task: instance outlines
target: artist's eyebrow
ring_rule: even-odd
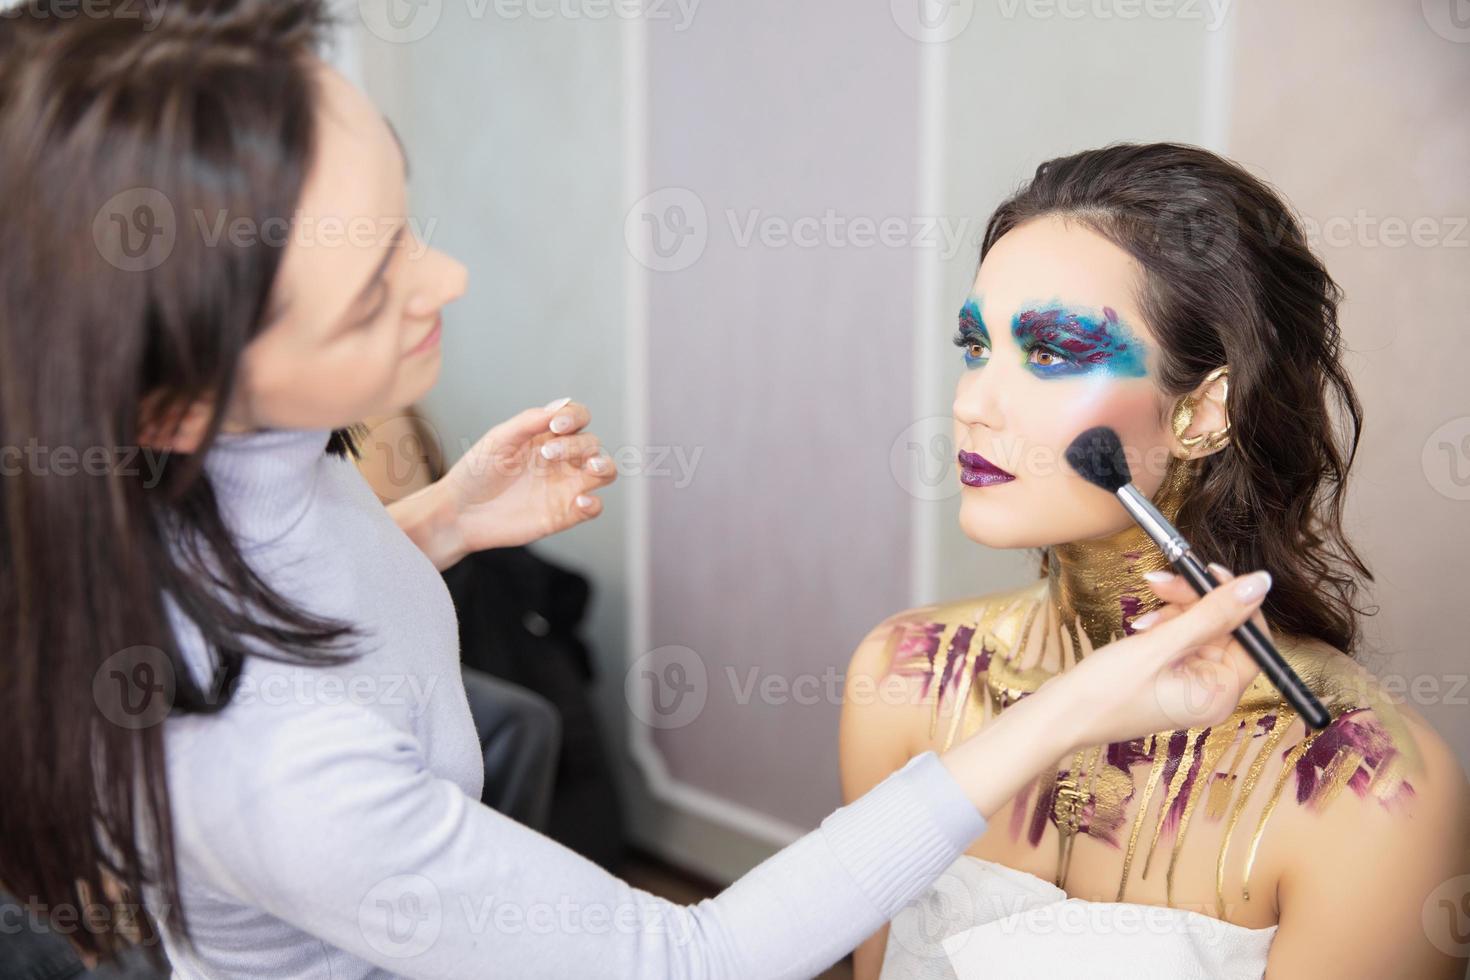
[[[409,178],[410,174],[410,170],[407,152],[400,136],[390,120],[385,115],[383,119],[394,139],[400,151],[402,158],[405,180]]]
[[[355,296],[341,319],[338,333],[344,333],[356,326],[360,325],[368,318],[360,315],[374,291],[382,282],[388,266],[402,242],[403,235],[407,226],[405,221],[396,228],[373,274]]]

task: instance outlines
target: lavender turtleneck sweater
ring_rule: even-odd
[[[355,623],[367,637],[362,658],[341,667],[307,668],[250,657],[232,705],[219,715],[170,717],[164,724],[181,893],[198,953],[186,953],[165,921],[165,943],[177,977],[343,980],[397,976],[431,978],[806,978],[824,970],[919,895],[987,825],[934,754],[928,751],[712,899],[682,907],[631,887],[573,852],[482,805],[482,759],[461,680],[455,612],[441,576],[385,511],[351,461],[324,453],[331,432],[293,430],[222,436],[206,457],[207,472],[246,556],[282,593],[315,612]],[[174,617],[192,671],[204,671],[208,655],[191,623]]]

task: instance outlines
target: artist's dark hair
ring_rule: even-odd
[[[1236,164],[1199,147],[1169,143],[1112,145],[1046,161],[988,220],[980,260],[1003,235],[1024,222],[1052,214],[1082,224],[1128,252],[1143,269],[1138,299],[1145,320],[1161,346],[1159,386],[1175,397],[1193,391],[1213,368],[1228,364],[1229,445],[1194,462],[1196,481],[1177,518],[1180,529],[1200,553],[1238,572],[1265,568],[1274,578],[1262,611],[1274,630],[1322,640],[1353,656],[1359,641],[1357,593],[1371,573],[1345,536],[1342,524],[1346,478],[1359,442],[1362,409],[1340,357],[1341,339],[1337,316],[1341,290],[1311,250],[1294,212],[1272,188]]]
[[[246,217],[258,228],[288,227],[314,155],[316,92],[311,67],[330,15],[318,0],[171,0],[163,6],[32,0],[0,18],[0,445],[7,453],[0,519],[0,617],[7,631],[0,672],[0,880],[22,904],[38,903],[81,952],[107,961],[131,943],[145,944],[159,963],[157,924],[139,908],[145,885],[159,893],[164,916],[191,947],[179,894],[160,715],[217,712],[231,700],[246,654],[317,665],[352,659],[353,626],[314,616],[274,590],[249,567],[223,521],[201,461],[221,425],[218,406],[197,451],[165,456],[160,472],[137,456],[146,400],[161,420],[198,398],[229,404],[242,351],[271,319],[270,299],[288,235],[210,241],[196,230],[195,214]],[[201,631],[216,664],[212,677],[198,684],[181,656],[165,597]],[[15,450],[29,445],[75,454],[70,465],[18,465]],[[330,453],[355,453],[351,431],[341,430],[329,442]],[[146,252],[159,232],[173,235],[165,254]],[[81,927],[54,914],[96,915]]]

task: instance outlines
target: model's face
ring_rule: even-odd
[[[1122,439],[1135,485],[1151,496],[1160,486],[1174,441],[1165,410],[1172,403],[1157,386],[1159,349],[1135,302],[1143,270],[1127,253],[1084,226],[1048,216],[1016,227],[991,247],[958,318],[957,353],[967,364],[952,405],[962,487],[961,526],[970,539],[996,548],[1039,547],[1097,537],[1123,530],[1132,522],[1115,497],[1084,481],[1065,461],[1065,448],[1085,428],[1110,425]],[[1015,478],[1004,481],[964,454],[976,453]]]
[[[466,272],[457,261],[424,245],[406,219],[406,163],[396,136],[374,105],[338,73],[318,62],[321,93],[318,108],[318,144],[274,289],[281,315],[253,340],[244,353],[237,395],[226,411],[226,430],[266,428],[336,428],[405,407],[420,398],[435,382],[441,365],[440,309],[465,291]]]

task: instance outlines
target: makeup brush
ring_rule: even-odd
[[[1160,548],[1167,559],[1201,597],[1220,584],[1177,529],[1131,482],[1131,476],[1118,435],[1111,427],[1099,426],[1084,431],[1072,441],[1065,453],[1066,460],[1088,482],[1116,495],[1127,511]],[[1274,645],[1252,621],[1247,620],[1232,632],[1266,676],[1310,727],[1322,730],[1330,723],[1330,716],[1322,704],[1285,661]]]

